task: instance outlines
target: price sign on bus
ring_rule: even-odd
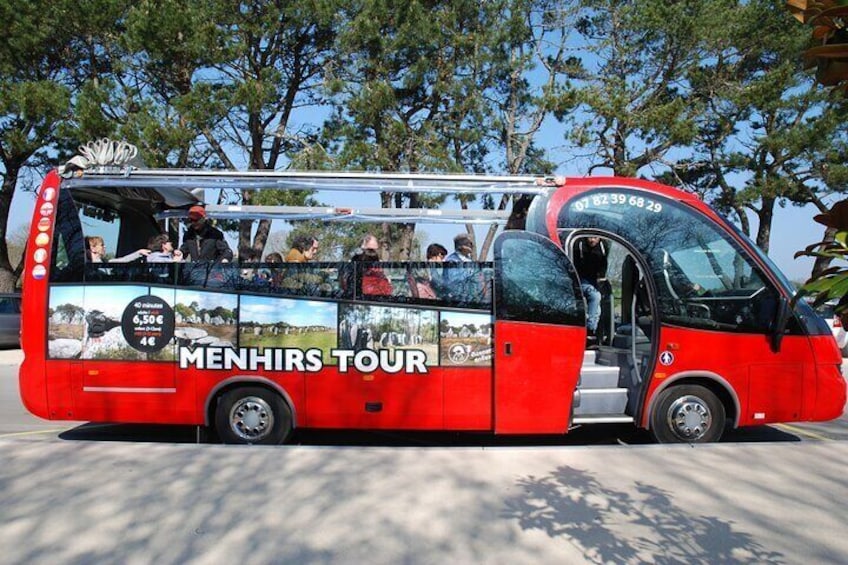
[[[132,300],[124,310],[122,318],[122,329],[124,337],[130,346],[140,351],[150,353],[158,351],[165,347],[173,338],[175,322],[173,309],[162,298],[151,295],[145,295]]]

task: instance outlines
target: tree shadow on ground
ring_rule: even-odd
[[[684,508],[676,504],[671,495],[662,489],[638,481],[628,490],[609,488],[584,471],[564,465],[545,477],[530,476],[517,480],[521,492],[507,500],[503,516],[517,521],[524,530],[539,530],[580,550],[589,563],[711,564],[716,563],[786,563],[785,557],[779,553],[767,550],[746,533],[735,531],[732,523],[715,517],[698,514],[695,509]]]

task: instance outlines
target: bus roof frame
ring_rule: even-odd
[[[117,187],[152,188],[171,186],[192,190],[199,189],[223,189],[260,190],[265,189],[327,191],[475,194],[489,193],[502,194],[541,194],[563,183],[554,177],[536,176],[406,173],[323,172],[303,171],[235,171],[227,170],[145,169],[130,167],[96,167],[90,169],[73,171],[61,181],[67,187]]]

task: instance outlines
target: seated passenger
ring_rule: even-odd
[[[442,285],[447,293],[447,297],[460,302],[471,303],[480,302],[485,299],[485,288],[482,271],[473,258],[474,250],[474,244],[470,236],[466,234],[459,234],[454,239],[455,250],[445,258],[444,263],[446,267],[443,272]]]
[[[292,247],[285,259],[286,262],[292,262],[299,263],[308,262],[313,260],[318,251],[318,241],[312,235],[301,235],[295,237],[292,242]]]
[[[438,267],[434,266],[413,270],[411,274],[412,276],[411,286],[414,286],[413,295],[418,298],[431,299],[438,299],[437,292],[441,292],[442,288],[442,270]],[[437,243],[428,245],[426,252],[426,261],[433,263],[442,263],[447,255],[447,248]]]
[[[196,205],[189,208],[188,217],[189,227],[186,231],[183,238],[183,245],[179,248],[182,255],[187,261],[210,261],[226,263],[232,261],[233,253],[225,241],[223,233],[208,222],[205,210],[202,206]]]
[[[364,237],[359,248],[355,252],[351,260],[357,261],[361,259],[358,256],[369,250],[376,252],[378,259],[376,260],[380,260],[380,243],[376,236],[368,232]]]
[[[148,241],[148,248],[150,252],[147,257],[147,262],[152,263],[181,262],[183,258],[181,250],[175,250],[169,237],[165,234],[159,234],[151,237]]]
[[[379,266],[370,264],[380,261],[377,252],[375,249],[364,249],[362,252],[354,256],[353,261],[362,264],[359,268],[361,275],[361,286],[362,294],[376,296],[388,296],[392,295],[393,289],[392,285],[388,278]]]
[[[99,236],[87,236],[85,239],[86,257],[89,262],[96,263],[102,263],[106,262],[117,263],[122,263],[131,262],[142,258],[146,256],[150,253],[149,249],[143,248],[122,257],[118,257],[105,261],[105,247],[103,238]]]

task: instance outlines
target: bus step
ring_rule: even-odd
[[[585,365],[581,368],[579,389],[597,389],[602,388],[606,389],[618,387],[620,370],[619,367],[613,367],[598,365]]]
[[[572,420],[572,425],[602,423],[633,423],[633,417],[619,414],[609,414],[607,415],[575,416]]]
[[[597,388],[595,389],[581,389],[574,392],[573,399],[573,412],[575,416],[607,415],[612,414],[624,414],[627,403],[628,393],[628,389],[624,388]]]

